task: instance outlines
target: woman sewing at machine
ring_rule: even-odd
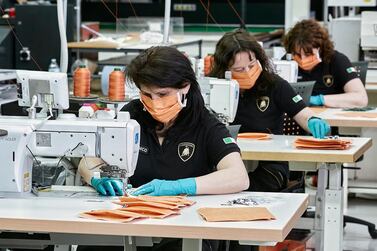
[[[128,67],[127,77],[140,89],[140,100],[134,100],[122,109],[130,112],[131,118],[135,119],[141,126],[141,139],[139,157],[135,173],[130,179],[130,183],[135,187],[140,187],[134,194],[166,195],[187,194],[191,195],[200,194],[217,194],[238,192],[246,189],[249,184],[246,171],[240,156],[238,147],[230,136],[225,126],[207,111],[197,82],[189,60],[176,49],[168,47],[155,47],[147,50],[134,59]],[[86,181],[91,184],[102,194],[110,195],[121,194],[120,187],[110,180],[110,185],[99,185],[100,180],[94,178],[86,165],[85,161],[80,161],[80,172]],[[96,165],[101,160],[86,158],[89,167]]]
[[[248,188],[249,184],[246,170],[240,156],[240,150],[235,142],[230,136],[225,126],[216,119],[205,107],[199,86],[189,60],[180,52],[174,48],[168,47],[154,47],[143,52],[131,62],[127,69],[127,75],[129,80],[133,81],[140,90],[140,100],[133,100],[122,109],[130,112],[131,118],[135,119],[141,126],[141,139],[139,156],[137,166],[134,174],[130,179],[130,183],[135,187],[140,187],[132,194],[136,195],[147,194],[156,196],[186,194],[190,195],[203,194],[220,194],[240,192]],[[102,194],[107,195],[122,194],[120,181],[93,178],[92,167],[102,163],[100,159],[88,158],[80,162],[79,170],[85,180]],[[167,249],[163,242],[160,247],[153,250],[174,250],[171,246]],[[208,246],[211,250],[215,250],[211,243],[204,242],[204,247]],[[176,243],[171,245],[175,247],[180,245]]]
[[[283,119],[285,112],[303,128],[317,138],[323,138],[329,131],[329,125],[323,120],[314,116],[313,112],[308,109],[300,96],[296,94],[292,88],[285,80],[274,74],[272,66],[263,49],[254,38],[248,32],[241,30],[226,33],[219,41],[216,46],[216,50],[214,56],[214,63],[210,76],[224,79],[225,71],[232,71],[232,78],[237,80],[240,85],[240,95],[237,113],[233,124],[241,124],[240,132],[260,132],[278,134],[283,134]],[[288,163],[282,162],[260,161],[258,166],[254,171],[249,173],[250,185],[248,190],[255,191],[280,191],[286,187],[288,178]]]
[[[313,19],[298,22],[288,33],[284,39],[284,45],[287,52],[292,54],[293,58],[299,64],[299,81],[309,81],[314,80],[316,81],[310,101],[310,105],[315,106],[340,107],[362,107],[368,105],[368,98],[364,87],[349,59],[343,54],[335,50],[332,42],[326,29]]]

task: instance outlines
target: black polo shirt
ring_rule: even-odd
[[[162,145],[160,145],[155,131],[157,123],[143,108],[142,103],[138,100],[134,100],[125,106],[122,110],[130,112],[130,116],[140,124],[141,128],[140,150],[136,169],[134,175],[129,179],[134,188],[156,179],[174,180],[184,178],[201,176],[214,172],[219,161],[228,154],[234,152],[240,152],[240,150],[224,125],[211,115],[205,107],[201,107],[199,111],[192,112],[187,108],[183,108],[177,118],[176,123],[168,130]]]
[[[292,118],[299,112],[307,106],[302,99],[293,89],[288,82],[277,76],[273,86],[261,94],[257,92],[257,88],[253,88],[242,93],[239,100],[237,113],[233,124],[241,124],[240,132],[263,132],[277,134],[283,134],[283,125],[284,113],[287,113]],[[256,85],[259,85],[258,78]]]
[[[344,93],[344,87],[346,83],[355,78],[358,78],[356,70],[352,65],[349,59],[343,54],[337,51],[336,50],[331,60],[328,64],[321,62],[310,71],[305,71],[299,68],[298,81],[310,81],[315,80],[316,82],[313,89],[312,95],[316,95],[323,94],[323,95],[336,94]]]

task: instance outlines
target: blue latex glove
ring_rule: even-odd
[[[123,194],[123,183],[119,180],[114,179],[110,178],[94,178],[94,176],[91,180],[91,184],[96,190],[98,192],[102,195],[115,196],[117,195],[122,196]]]
[[[162,196],[175,195],[183,194],[192,195],[196,195],[196,183],[195,178],[187,178],[185,179],[181,179],[172,181],[170,180],[165,180],[155,179],[148,183],[143,185],[131,194],[137,196],[140,195]]]
[[[323,95],[319,94],[321,95],[311,96],[310,99],[310,106],[323,106],[324,104],[324,99]]]
[[[316,117],[311,117],[308,121],[308,127],[310,131],[315,138],[319,138],[321,139],[325,137],[330,131],[330,127],[328,123],[326,121]]]

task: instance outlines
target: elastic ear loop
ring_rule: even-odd
[[[187,103],[187,94],[180,94],[178,91],[177,94],[178,101],[181,106],[182,107],[186,107]]]

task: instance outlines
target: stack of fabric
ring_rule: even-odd
[[[352,142],[350,140],[346,140],[339,138],[318,139],[314,138],[298,137],[294,142],[294,146],[299,149],[308,149],[329,150],[344,150],[349,148]]]
[[[94,219],[110,221],[125,222],[129,222],[136,219],[147,218],[161,219],[172,215],[176,215],[180,214],[180,209],[187,206],[190,206],[196,202],[190,201],[184,196],[160,196],[156,197],[152,196],[148,196],[128,197],[124,196],[119,198],[119,201],[115,201],[114,203],[123,206],[115,209],[103,210],[93,210],[86,212],[81,213],[79,217]]]

